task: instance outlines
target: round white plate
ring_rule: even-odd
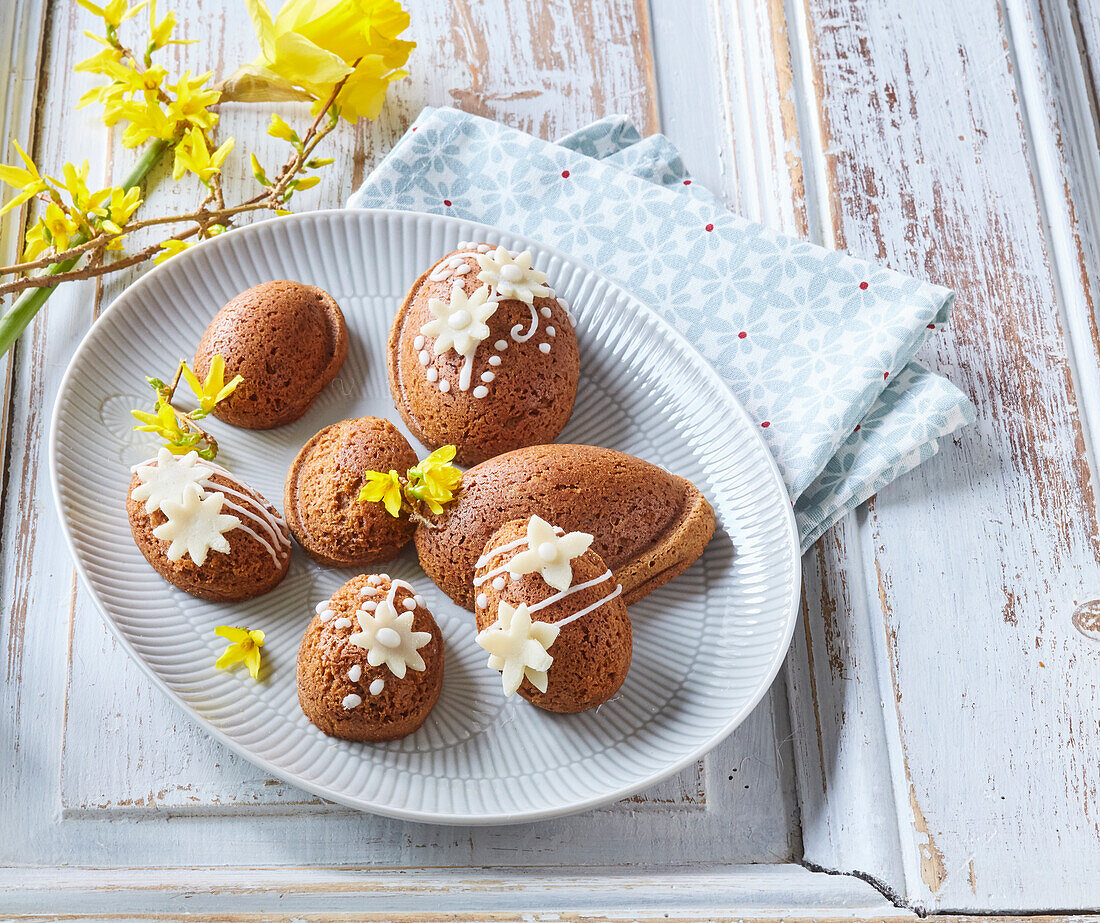
[[[115,634],[152,680],[221,741],[266,770],[304,789],[357,808],[418,821],[470,824],[506,823],[556,816],[613,801],[652,785],[698,758],[730,733],[759,701],[776,674],[792,635],[798,598],[799,556],[791,506],[776,467],[754,426],[719,377],[688,344],[634,297],[570,257],[525,239],[460,220],[414,213],[337,210],[276,219],[234,231],[187,251],[145,275],[114,302],[79,346],[60,388],[53,419],[50,462],[56,502],[77,567]],[[397,561],[379,568],[413,583],[424,595],[446,639],[446,665],[442,696],[423,728],[401,741],[371,745],[326,738],[304,718],[296,698],[294,657],[314,607],[356,572],[320,567],[296,547],[290,573],[274,592],[239,605],[200,601],[173,588],[153,572],[132,541],[124,506],[130,466],[156,453],[156,440],[133,430],[130,410],[152,404],[146,374],[168,379],[180,358],[189,358],[213,314],[238,292],[264,281],[286,278],[321,286],[340,303],[351,335],[350,351],[343,369],[302,420],[274,431],[253,432],[208,420],[222,448],[218,459],[276,504],[281,504],[285,472],[300,446],[317,430],[340,419],[365,415],[388,417],[407,433],[389,397],[384,353],[390,321],[408,288],[423,269],[464,239],[529,250],[575,315],[582,360],[577,407],[560,441],[597,444],[637,455],[695,482],[715,507],[719,528],[704,555],[687,572],[630,608],[635,638],[632,668],[618,696],[599,708],[577,716],[555,716],[504,694],[475,639],[473,615],[454,606],[421,572],[411,543]],[[213,631],[223,623],[265,630],[261,682],[253,682],[243,668],[217,670],[213,665],[225,644]]]

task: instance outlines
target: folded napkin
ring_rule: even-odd
[[[846,512],[938,451],[938,440],[975,419],[972,405],[954,385],[911,361],[927,336],[947,323],[953,296],[950,291],[840,253],[781,235],[730,213],[714,195],[691,182],[677,150],[660,134],[643,139],[625,117],[607,117],[553,144],[454,109],[427,109],[348,201],[348,207],[400,209],[457,216],[527,236],[571,254],[616,281],[655,310],[691,342],[720,373],[757,424],[776,459],[794,504],[803,551]]]

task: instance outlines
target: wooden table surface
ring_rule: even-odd
[[[45,461],[52,401],[69,358],[96,315],[130,280],[73,284],[57,294],[0,368],[2,481],[0,548],[0,752],[0,914],[262,913],[268,919],[320,912],[465,918],[527,910],[655,917],[813,915],[908,918],[916,911],[1028,912],[1100,909],[1100,643],[1074,628],[1074,606],[1100,594],[1094,436],[1100,429],[1100,340],[1095,313],[1100,212],[1097,82],[1100,78],[1100,9],[1083,0],[600,0],[579,5],[559,0],[425,1],[413,4],[411,77],[394,87],[382,119],[334,134],[329,153],[338,160],[298,208],[339,206],[425,105],[454,105],[552,139],[608,113],[627,113],[645,133],[664,131],[681,150],[691,172],[745,216],[956,289],[955,321],[919,357],[972,396],[979,420],[827,534],[805,557],[802,616],[784,675],[747,722],[703,762],[653,791],[608,809],[539,825],[490,829],[432,827],[355,814],[274,781],[210,740],[158,693],[110,636],[64,549]],[[0,59],[11,64],[0,129],[31,147],[44,167],[89,156],[95,178],[119,178],[132,155],[73,100],[92,84],[71,65],[92,53],[89,16],[67,0],[9,0],[0,13]],[[202,42],[171,52],[193,70],[228,70],[256,53],[243,1],[175,0],[185,34]],[[267,107],[225,106],[224,128],[263,154]],[[229,195],[252,183],[243,156],[226,167]],[[0,250],[13,256],[20,217],[3,224]],[[149,209],[171,206],[174,194],[158,190]]]

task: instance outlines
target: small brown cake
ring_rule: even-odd
[[[418,279],[406,297],[391,327],[388,345],[388,372],[394,404],[416,437],[431,447],[454,444],[460,464],[473,464],[522,446],[551,442],[564,427],[572,412],[579,375],[579,355],[576,337],[567,307],[548,286],[546,275],[531,268],[531,253],[516,254],[484,244],[460,244],[460,249],[444,257]]]
[[[593,550],[606,562],[623,588],[623,600],[628,606],[681,573],[700,556],[713,534],[716,522],[711,506],[694,484],[640,459],[608,449],[581,445],[547,445],[524,448],[486,461],[464,472],[456,498],[431,525],[417,527],[415,538],[421,566],[442,590],[462,607],[473,610],[475,594],[472,586],[475,564],[491,534],[508,521],[538,515],[566,530],[593,534]]]
[[[500,670],[506,696],[517,692],[536,706],[553,712],[576,713],[605,703],[621,688],[632,658],[632,629],[620,587],[602,558],[590,547],[594,536],[579,532],[565,533],[535,515],[528,520],[512,520],[492,534],[478,563],[474,584],[476,592],[477,642],[490,653],[489,667]]]
[[[386,741],[408,736],[423,724],[439,697],[443,679],[444,655],[443,639],[436,622],[411,584],[382,575],[360,575],[350,580],[329,599],[318,604],[300,645],[297,661],[298,698],[306,717],[326,735],[356,741]]]
[[[205,331],[195,354],[194,367],[197,377],[204,379],[215,354],[224,356],[227,380],[240,373],[244,380],[231,395],[218,403],[212,414],[227,423],[251,429],[271,429],[297,420],[307,411],[324,388],[333,381],[348,353],[348,334],[341,311],[329,293],[313,286],[286,280],[263,283],[243,292],[219,310]]]
[[[127,512],[135,543],[155,570],[166,580],[191,595],[220,602],[240,601],[261,595],[276,587],[287,573],[291,556],[290,533],[281,515],[264,498],[220,466],[200,459],[195,451],[178,457],[165,448],[154,458],[134,467],[128,491]]]
[[[296,539],[314,559],[329,566],[360,566],[392,560],[413,535],[413,526],[408,519],[392,517],[382,504],[358,500],[365,472],[371,470],[386,472],[394,469],[401,475],[417,463],[416,454],[401,433],[388,421],[373,416],[346,420],[330,425],[311,438],[300,451],[291,466],[285,483],[284,498],[287,520]]]

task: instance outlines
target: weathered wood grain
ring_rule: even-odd
[[[932,342],[923,359],[966,389],[978,406],[978,420],[932,461],[880,493],[857,522],[863,582],[854,605],[874,615],[874,677],[882,691],[904,875],[894,886],[915,906],[942,909],[1088,907],[1096,904],[1097,830],[1094,814],[1098,734],[1093,676],[1100,653],[1076,636],[1069,619],[1075,599],[1098,581],[1094,492],[1073,369],[1073,350],[1064,333],[1019,90],[1020,43],[995,5],[928,3],[917,9],[883,3],[818,3],[805,9],[833,237],[839,245],[957,289],[959,297],[952,329]]]

